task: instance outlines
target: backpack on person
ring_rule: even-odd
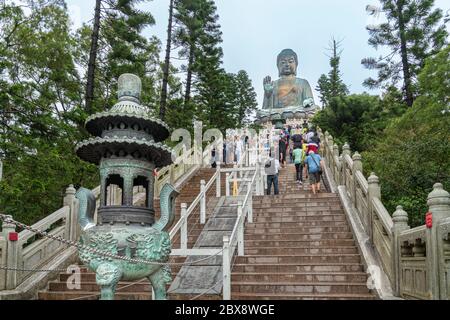
[[[293,153],[294,157],[294,164],[298,165],[299,164],[303,163],[304,153],[302,149],[298,148],[296,149],[295,149]]]

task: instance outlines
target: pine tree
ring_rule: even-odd
[[[237,95],[236,108],[237,106],[237,120],[236,127],[240,127],[250,122],[250,117],[254,111],[256,111],[258,104],[256,99],[257,95],[250,79],[247,72],[241,69],[236,75],[234,75],[235,91]]]
[[[329,51],[331,51],[330,62],[331,69],[328,76],[324,74],[319,78],[318,83],[317,89],[320,94],[320,99],[324,107],[328,106],[330,102],[331,98],[336,97],[348,95],[349,91],[347,87],[343,82],[341,73],[340,68],[340,59],[342,52],[340,49],[341,45],[341,41],[337,41],[333,38],[330,44]]]
[[[145,75],[159,63],[155,58],[159,50],[159,40],[153,38],[149,41],[140,34],[143,28],[154,24],[154,19],[150,13],[141,11],[134,7],[142,0],[96,0],[96,5],[94,13],[94,24],[91,32],[86,85],[85,104],[86,113],[90,114],[103,109],[113,100],[116,85],[115,81],[121,73],[132,72],[142,77],[144,87],[153,89],[154,80],[145,79]],[[148,102],[155,106],[157,94],[151,93],[152,99]],[[90,31],[84,30],[81,34],[85,36]]]
[[[217,9],[213,0],[176,0],[175,5],[176,14],[174,14],[176,26],[176,31],[174,37],[174,43],[182,49],[179,52],[180,57],[187,60],[187,66],[185,66],[186,74],[184,102],[187,106],[191,99],[193,88],[195,91],[195,83],[198,79],[198,73],[204,71],[204,66],[209,65],[213,68],[212,72],[216,72],[220,64],[223,53],[218,44],[222,42],[221,35],[220,26],[217,22],[219,17],[216,13]]]
[[[387,46],[391,52],[386,56],[377,58],[364,58],[361,63],[368,69],[378,69],[378,79],[368,78],[363,84],[371,89],[384,85],[396,85],[399,81],[403,81],[403,93],[405,103],[411,107],[416,96],[417,88],[417,76],[423,67],[426,59],[440,50],[446,43],[448,34],[445,27],[441,22],[443,14],[441,9],[433,9],[434,0],[380,0],[383,12],[388,21],[377,26],[367,26],[370,35],[369,44],[377,49],[381,46]]]
[[[160,103],[160,119],[164,121],[166,116],[167,100],[169,79],[170,63],[171,48],[172,42],[173,20],[174,4],[174,0],[170,0],[169,9],[169,15],[168,24],[167,37],[165,57],[163,69],[163,74],[161,94]]]

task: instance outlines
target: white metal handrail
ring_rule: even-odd
[[[251,180],[248,184],[248,189],[243,201],[238,201],[237,214],[237,219],[230,237],[224,235],[223,242],[223,257],[222,261],[223,291],[223,300],[231,300],[231,262],[235,253],[236,247],[237,247],[239,256],[244,256],[244,231],[245,217],[249,223],[253,223],[252,210],[253,200],[252,202],[253,187],[256,182],[260,171],[255,169],[255,171]]]
[[[173,250],[173,255],[178,255],[187,256],[187,225],[188,219],[195,210],[195,209],[200,203],[200,214],[201,216],[200,221],[201,225],[205,223],[206,203],[206,195],[217,179],[219,172],[217,169],[216,172],[211,178],[207,185],[203,180],[201,183],[201,189],[199,195],[195,199],[190,205],[188,209],[186,203],[181,204],[181,215],[180,219],[176,225],[172,229],[169,234],[171,241],[181,229],[181,246],[180,250]]]

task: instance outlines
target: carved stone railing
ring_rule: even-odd
[[[0,265],[3,267],[7,266],[10,270],[4,270],[0,271],[0,290],[14,290],[33,276],[43,276],[40,271],[36,272],[32,270],[60,268],[65,266],[65,261],[54,261],[55,257],[62,254],[67,247],[59,241],[44,237],[38,237],[32,232],[26,229],[16,234],[16,225],[8,223],[4,223],[0,235]],[[76,190],[71,185],[66,191],[66,195],[64,198],[64,206],[60,209],[41,220],[32,226],[32,228],[44,231],[49,235],[57,237],[61,237],[68,240],[74,240],[78,239],[79,233],[79,228],[77,218],[78,202],[75,198],[75,194]],[[74,249],[67,253],[67,260],[70,260],[71,255],[76,251]]]
[[[392,294],[403,298],[424,299],[450,299],[450,194],[444,190],[442,184],[436,184],[428,197],[429,212],[433,215],[433,224],[412,229],[408,225],[408,215],[400,205],[391,217],[381,200],[381,191],[378,177],[373,172],[367,180],[363,174],[362,156],[357,152],[351,154],[350,146],[346,143],[339,155],[339,148],[327,131],[324,135],[319,128],[319,136],[322,141],[320,151],[324,158],[326,165],[325,173],[331,184],[336,184],[341,199],[359,243],[359,247],[368,269],[372,266],[381,268],[382,274],[378,276],[389,281],[377,287],[377,291],[382,298],[388,297]]]

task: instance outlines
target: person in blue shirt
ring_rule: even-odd
[[[321,173],[324,167],[323,161],[320,155],[315,153],[313,152],[315,151],[310,151],[308,156],[305,160],[305,164],[306,170],[309,176],[309,181],[311,185],[313,193],[315,194],[320,191],[320,183]]]

